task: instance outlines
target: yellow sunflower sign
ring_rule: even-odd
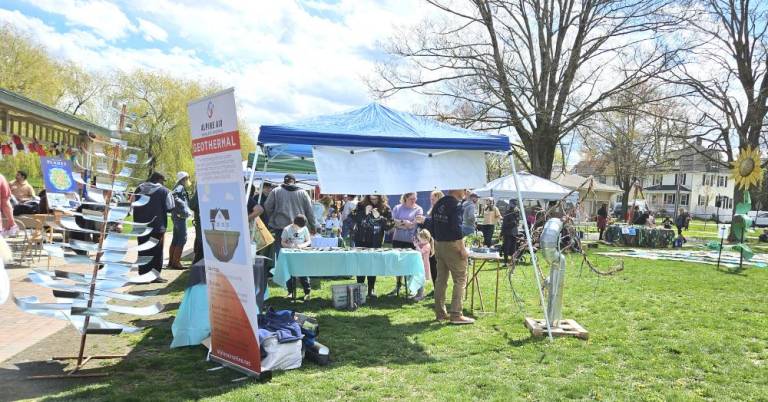
[[[760,157],[758,149],[748,146],[744,149],[742,149],[737,159],[733,163],[731,171],[736,183],[736,188],[740,187],[747,192],[752,186],[756,186],[762,182],[763,174],[761,166]]]

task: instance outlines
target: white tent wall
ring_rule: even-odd
[[[485,185],[486,176],[485,151],[448,150],[368,149],[315,146],[313,152],[318,178],[323,192],[331,194],[401,194],[414,191],[426,191],[438,189],[475,188]]]

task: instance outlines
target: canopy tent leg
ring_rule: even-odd
[[[526,219],[522,197],[515,164],[514,156],[512,152],[509,153],[510,163],[512,167],[514,184],[517,190],[517,197],[519,210],[524,227],[527,244],[535,274],[540,300],[543,310],[548,336],[551,342],[553,339],[552,332],[548,315],[547,309],[541,284],[541,273],[537,263],[537,260],[533,245],[531,232]]]

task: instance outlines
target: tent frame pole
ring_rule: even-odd
[[[259,188],[259,194],[257,202],[260,205],[262,201],[263,189],[266,178],[266,174],[268,166],[269,159],[266,152],[264,152],[265,158],[264,164],[263,168],[264,176],[261,181]],[[256,161],[254,161],[254,170],[256,165]]]
[[[540,300],[543,310],[548,336],[551,342],[553,339],[552,332],[548,315],[547,306],[545,302],[543,291],[541,284],[541,272],[539,268],[533,244],[531,232],[525,215],[523,202],[521,194],[517,171],[513,153],[510,151],[508,155],[510,159],[510,163],[512,170],[514,183],[517,190],[517,198],[521,220],[522,220],[528,248],[534,270]]]

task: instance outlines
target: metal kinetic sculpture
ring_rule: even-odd
[[[117,304],[110,301],[135,302],[141,301],[145,297],[124,293],[123,288],[129,285],[149,283],[158,278],[156,270],[142,275],[131,274],[137,267],[150,261],[149,257],[129,257],[129,253],[147,250],[157,246],[158,241],[154,239],[137,246],[130,244],[131,240],[147,235],[152,231],[147,222],[126,222],[133,207],[145,205],[150,198],[127,193],[128,183],[136,179],[131,177],[134,165],[148,163],[139,161],[136,148],[130,147],[124,140],[91,138],[100,149],[85,151],[91,160],[90,164],[97,177],[93,185],[88,183],[86,172],[73,173],[74,180],[88,189],[90,201],[84,200],[81,211],[63,211],[60,226],[71,236],[68,242],[46,244],[44,248],[50,256],[62,258],[66,264],[86,264],[92,266],[91,274],[56,270],[35,269],[27,275],[33,283],[51,289],[57,299],[56,303],[42,303],[35,297],[14,298],[16,305],[25,312],[69,321],[80,333],[79,355],[68,357],[54,357],[53,360],[76,360],[77,364],[72,371],[65,375],[29,377],[37,378],[100,376],[106,374],[77,374],[90,359],[107,359],[124,357],[125,355],[85,356],[86,341],[89,334],[117,334],[139,332],[142,328],[108,321],[104,317],[113,313],[146,316],[158,314],[164,307],[159,303],[138,307]],[[74,233],[94,236],[92,241],[72,239]],[[120,226],[130,224],[132,229],[122,234]],[[83,170],[83,165],[78,161],[76,165]]]
[[[581,244],[581,239],[573,223],[573,217],[576,211],[566,209],[566,200],[576,191],[582,192],[580,203],[590,194],[594,194],[594,180],[591,176],[578,188],[570,192],[548,208],[538,213],[534,224],[529,226],[523,207],[519,211],[525,234],[524,245],[517,247],[507,274],[515,300],[521,304],[512,284],[512,277],[519,261],[526,252],[530,255],[544,316],[543,322],[535,323],[533,319],[526,318],[526,325],[533,330],[534,324],[540,331],[544,326],[551,341],[554,335],[572,335],[584,338],[588,333],[573,320],[567,320],[568,329],[556,328],[562,312],[562,296],[565,274],[565,251],[578,252],[582,256],[581,266],[587,265],[591,271],[600,276],[612,275],[623,270],[623,260],[607,271],[601,271],[590,261]],[[537,249],[542,249],[545,259],[551,266],[549,280],[544,276],[537,260]],[[510,156],[516,188],[520,188],[517,179],[517,173],[514,159]],[[524,206],[522,196],[518,192],[518,206]],[[563,217],[552,219],[556,215]]]

